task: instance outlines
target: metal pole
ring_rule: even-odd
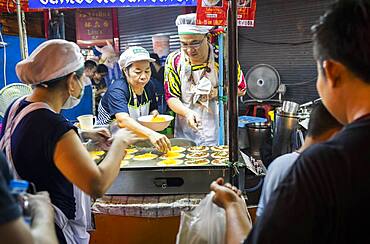
[[[18,23],[19,31],[20,50],[21,54],[21,58],[24,59],[27,57],[25,47],[25,38],[24,38],[22,14],[21,4],[20,0],[16,0],[17,14]]]
[[[224,145],[225,143],[224,126],[225,128],[224,115],[224,101],[223,99],[224,95],[223,90],[224,92],[224,61],[223,63],[224,55],[224,42],[223,37],[224,39],[224,34],[222,33],[218,35],[219,55],[219,86],[218,90],[219,100],[219,137],[218,141],[219,145]]]
[[[25,14],[23,10],[21,10],[22,16],[22,21],[23,37],[23,44],[24,44],[23,48],[25,57],[28,57],[28,45],[27,38],[26,21]]]
[[[237,5],[235,0],[229,0],[228,15],[228,58],[229,70],[228,74],[229,90],[229,159],[233,166],[231,171],[235,171],[232,174],[233,184],[238,186],[238,180],[237,169],[236,165],[238,161],[238,147],[237,138],[238,118],[237,95],[237,86],[238,82],[237,77],[238,60],[237,49]]]

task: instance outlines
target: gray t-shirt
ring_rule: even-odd
[[[258,204],[258,208],[256,213],[257,217],[261,216],[263,212],[266,205],[270,198],[272,193],[276,190],[279,184],[285,177],[288,174],[289,170],[300,154],[296,152],[291,153],[282,155],[274,160],[269,166],[267,172],[264,182],[260,199]]]

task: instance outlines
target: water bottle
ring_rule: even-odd
[[[25,222],[30,225],[31,223],[31,210],[29,204],[28,198],[26,194],[29,186],[29,182],[28,181],[20,180],[13,179],[12,181],[11,179],[9,186],[11,193],[14,197],[18,203],[22,212]]]

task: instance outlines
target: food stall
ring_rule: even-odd
[[[239,153],[237,137],[237,123],[238,119],[237,100],[237,59],[236,4],[230,1],[228,28],[228,61],[225,67],[229,67],[227,81],[225,85],[228,96],[227,119],[223,120],[225,124],[224,128],[228,128],[228,146],[223,145],[210,147],[202,146],[196,146],[193,142],[179,138],[175,138],[171,140],[173,148],[170,153],[164,154],[155,150],[149,145],[144,143],[135,145],[127,151],[127,156],[122,160],[121,169],[119,175],[105,196],[94,203],[93,208],[95,215],[96,230],[92,236],[91,243],[124,243],[140,243],[152,241],[160,243],[173,243],[178,227],[180,211],[192,209],[209,191],[209,186],[211,182],[219,177],[223,177],[228,181],[244,190],[246,165]],[[102,3],[85,4],[81,1],[72,6],[67,2],[62,1],[58,4],[50,1],[35,1],[29,6],[35,8],[102,7],[121,7],[125,5],[114,1]],[[91,154],[98,164],[105,156],[105,152],[93,151]],[[191,1],[183,1],[180,6],[193,6],[195,2]],[[142,6],[145,2],[126,2],[131,6]],[[175,2],[158,1],[158,6],[166,6]],[[122,239],[122,229],[125,234]],[[143,236],[142,233],[149,233]]]

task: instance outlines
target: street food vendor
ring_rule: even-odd
[[[59,243],[74,243],[85,244],[89,243],[89,235],[87,231],[91,224],[91,217],[90,212],[91,200],[85,193],[95,198],[100,197],[107,191],[119,173],[121,160],[125,155],[125,149],[132,143],[136,141],[136,136],[124,128],[117,131],[111,141],[109,131],[105,128],[100,128],[85,134],[88,138],[107,146],[111,144],[106,156],[99,165],[94,162],[80,140],[75,127],[60,114],[61,109],[70,109],[78,105],[83,93],[83,82],[84,60],[79,47],[74,43],[58,39],[47,41],[38,46],[29,57],[19,62],[16,67],[17,76],[25,84],[33,85],[34,89],[31,95],[17,99],[7,110],[5,114],[1,133],[0,148],[6,155],[11,173],[17,178],[32,182],[38,191],[48,191],[55,211],[55,223]]]
[[[99,105],[98,110],[97,125],[105,125],[111,123],[113,119],[116,119],[119,126],[128,128],[138,134],[148,138],[155,147],[159,150],[165,152],[169,151],[170,147],[170,142],[167,137],[140,124],[137,120],[139,117],[151,114],[158,115],[157,104],[155,97],[155,90],[153,85],[150,81],[151,73],[150,63],[156,61],[150,57],[147,50],[139,46],[135,46],[129,48],[121,54],[119,61],[120,66],[124,75],[122,79],[115,80],[109,87],[102,99]]]
[[[217,47],[209,43],[208,38],[209,30],[213,27],[207,26],[196,26],[196,13],[177,16],[176,22],[181,46],[181,49],[174,52],[169,55],[166,61],[165,70],[165,86],[166,100],[170,108],[177,114],[175,124],[175,137],[186,138],[193,140],[198,145],[217,145],[218,141],[219,122],[218,99],[218,51]],[[246,83],[242,72],[239,65],[238,70],[238,95],[245,95]]]

